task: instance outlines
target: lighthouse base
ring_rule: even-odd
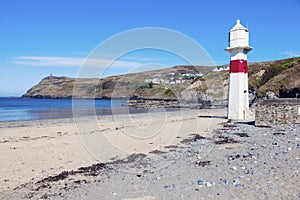
[[[248,89],[248,74],[246,73],[230,73],[229,82],[229,89],[228,110],[228,119],[237,120],[247,120],[248,117],[249,119],[249,110]]]

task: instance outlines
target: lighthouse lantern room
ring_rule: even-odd
[[[238,19],[236,25],[230,30],[229,35],[229,47],[225,49],[230,55],[230,65],[229,86],[228,109],[228,119],[237,120],[246,120],[249,111],[248,88],[248,74],[247,57],[247,53],[253,49],[249,45],[249,34],[248,29],[241,25]]]

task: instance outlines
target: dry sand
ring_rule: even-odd
[[[173,199],[300,199],[299,187],[300,145],[300,126],[255,127],[252,123],[229,123],[224,120],[225,110],[183,110],[179,112],[158,112],[147,114],[124,115],[100,117],[99,119],[87,118],[78,119],[75,124],[70,120],[58,120],[6,123],[2,123],[0,128],[1,142],[1,177],[2,199],[119,199],[136,200]]]
[[[155,149],[161,149],[165,146],[176,144],[185,137],[192,133],[211,134],[211,129],[225,119],[219,118],[198,117],[201,116],[224,116],[224,110],[182,110],[171,112],[152,112],[145,114],[137,114],[106,116],[94,118],[66,119],[11,122],[6,122],[0,123],[0,160],[1,164],[0,177],[0,187],[2,194],[10,194],[14,188],[25,183],[37,181],[49,176],[57,174],[63,171],[73,170],[83,166],[88,166],[97,162],[106,162],[115,159],[121,159],[133,153],[147,153]]]

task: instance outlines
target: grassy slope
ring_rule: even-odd
[[[257,63],[249,64],[249,88],[256,91],[260,98],[261,97],[265,96],[266,92],[270,91],[274,92],[277,96],[284,97],[295,97],[296,94],[300,92],[300,57],[296,57],[298,58],[293,58],[268,62]]]

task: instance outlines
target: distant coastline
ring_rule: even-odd
[[[228,65],[214,67],[196,66],[176,66],[159,70],[128,74],[103,78],[101,79],[91,78],[81,79],[62,77],[49,76],[42,79],[39,83],[28,90],[22,97],[25,98],[48,99],[86,99],[107,100],[112,99],[153,100],[172,101],[176,100],[187,103],[211,102],[216,101],[227,100],[228,86]],[[300,73],[300,57],[264,62],[249,63],[249,93],[250,103],[256,100],[272,96],[275,98],[300,98],[300,84],[298,77]]]

